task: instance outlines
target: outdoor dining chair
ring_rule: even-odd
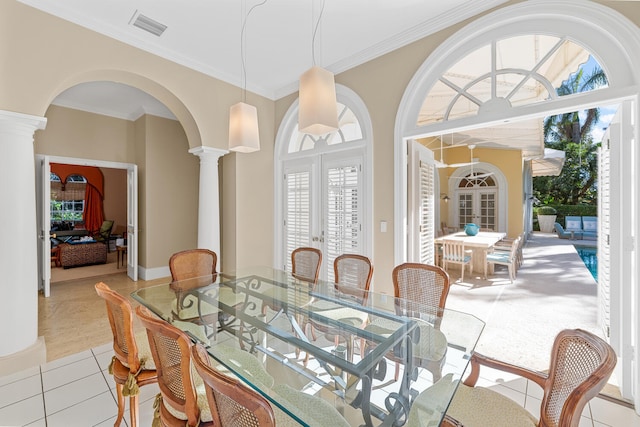
[[[512,284],[515,279],[519,261],[519,257],[518,252],[520,248],[521,238],[519,235],[515,240],[512,241],[509,251],[495,251],[487,254],[484,275],[485,278],[487,275],[487,265],[503,265],[507,267],[510,281]]]
[[[548,373],[537,372],[474,353],[471,358],[471,371],[469,377],[458,388],[446,414],[456,421],[448,425],[461,426],[492,427],[549,426],[577,427],[586,404],[599,393],[606,384],[616,364],[617,357],[612,347],[602,339],[591,333],[580,329],[562,330],[556,337],[553,345]],[[475,387],[481,365],[523,377],[538,384],[544,390],[540,407],[539,420],[526,409],[502,394],[483,387]]]
[[[118,407],[118,414],[114,426],[119,426],[123,418],[125,406],[125,396],[129,396],[130,416],[130,427],[137,427],[139,420],[139,387],[157,382],[157,374],[145,331],[141,330],[139,334],[134,334],[133,321],[133,310],[128,300],[104,283],[100,282],[95,285],[95,289],[98,295],[105,300],[109,322],[113,336],[113,344],[114,354],[109,369],[112,374],[115,382]]]
[[[461,280],[464,280],[464,274],[465,266],[469,264],[469,272],[472,273],[472,257],[465,249],[464,242],[458,240],[448,239],[444,239],[442,245],[442,266],[446,271],[449,264],[458,264],[461,268]]]

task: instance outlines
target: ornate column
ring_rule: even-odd
[[[199,196],[198,225],[198,247],[213,250],[218,256],[218,265],[221,265],[220,240],[220,223],[219,174],[218,161],[220,157],[228,153],[228,151],[205,146],[200,146],[189,150],[190,153],[200,157]]]
[[[4,302],[0,315],[0,373],[8,366],[14,371],[17,365],[24,368],[46,362],[46,354],[43,340],[38,338],[38,228],[36,210],[34,139],[34,132],[45,127],[47,118],[0,110],[0,180],[3,184],[3,198],[10,209],[0,209],[0,222],[10,232],[11,236],[0,249],[0,293]]]

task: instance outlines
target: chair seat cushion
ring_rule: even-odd
[[[487,262],[498,263],[509,263],[510,261],[510,251],[509,253],[503,252],[495,252],[487,254]]]
[[[481,387],[470,387],[460,384],[455,394],[452,402],[447,412],[448,415],[462,423],[466,427],[537,427],[537,420],[525,409],[512,400],[501,394],[489,389]]]
[[[424,321],[417,319],[413,319],[418,322],[418,326],[420,333],[420,338],[418,342],[414,344],[412,351],[414,358],[423,359],[429,361],[438,361],[442,359],[446,353],[447,347],[447,340],[444,334],[439,330],[435,328],[430,324]],[[365,330],[384,336],[389,336],[398,324],[390,320],[378,318],[365,328]]]
[[[200,411],[200,422],[211,422],[213,419],[208,401],[204,382],[197,372],[193,364],[191,365],[192,381],[196,392],[197,404]],[[163,399],[162,403],[167,411],[176,418],[183,420],[187,420],[186,414],[174,408],[170,405],[165,403]]]
[[[292,412],[304,419],[312,427],[322,427],[326,426],[337,427],[349,427],[350,425],[330,403],[319,397],[308,394],[294,389],[286,384],[279,384],[272,389],[277,393],[278,401],[282,403],[284,407],[293,409]],[[279,411],[274,411],[277,426],[299,425],[288,416]]]
[[[234,372],[239,372],[245,382],[259,383],[268,388],[272,387],[274,383],[274,379],[265,369],[265,368],[255,356],[246,351],[234,347],[218,344],[210,348],[209,351],[218,361],[228,366],[233,366]],[[226,375],[236,377],[236,375],[231,373],[225,365],[218,365],[215,369]]]
[[[146,330],[141,330],[134,333],[134,339],[138,348],[138,356],[141,361],[144,360],[144,369],[149,370],[155,370],[156,368],[149,345],[149,343]],[[128,368],[129,368],[128,364],[125,362],[121,363]]]
[[[453,381],[453,374],[448,374],[430,387],[420,393],[415,399],[410,410],[408,420],[404,427],[420,427],[424,425],[430,425],[428,421],[435,423],[435,420],[442,418],[448,406],[452,396],[458,385],[459,381]]]

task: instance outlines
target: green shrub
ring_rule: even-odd
[[[537,209],[537,214],[540,215],[555,215],[557,214],[557,210],[554,207],[550,206],[542,206]]]

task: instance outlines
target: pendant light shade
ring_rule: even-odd
[[[239,102],[230,108],[229,131],[229,150],[244,153],[250,153],[260,150],[259,134],[257,112],[256,107],[243,102]]]
[[[299,93],[299,111],[298,126],[300,132],[319,136],[337,130],[338,126],[337,107],[334,74],[318,66],[314,66],[300,76]]]

